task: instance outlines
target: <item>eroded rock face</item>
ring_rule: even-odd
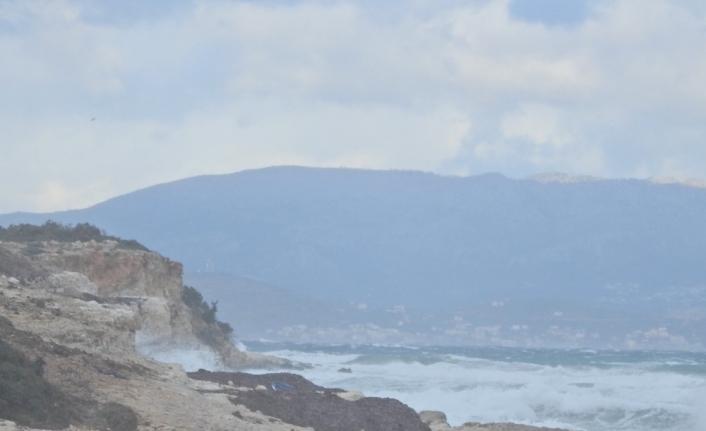
[[[73,243],[62,245],[60,253],[45,253],[38,256],[41,260],[50,264],[54,267],[69,271],[85,274],[98,288],[98,295],[108,297],[123,296],[162,297],[170,299],[179,299],[181,292],[183,266],[180,264],[153,252],[119,249],[113,241],[107,241],[102,243]]]
[[[182,300],[182,265],[153,252],[120,249],[115,242],[107,241],[100,243],[95,242],[62,244],[47,247],[49,252],[36,256],[43,264],[73,273],[85,275],[95,287],[97,296],[109,298],[129,298],[134,300],[131,304],[133,310],[140,318],[142,322],[135,339],[140,343],[138,347],[147,352],[174,349],[194,349],[213,348],[223,350],[228,348],[217,345],[206,347],[197,335],[203,323],[198,321]],[[233,344],[226,340],[220,340],[224,344]],[[231,358],[225,355],[224,360]]]
[[[238,351],[230,338],[215,328],[211,328],[183,302],[182,265],[153,252],[121,249],[116,241],[63,243],[52,241],[39,244],[0,243],[0,285],[40,290],[57,296],[50,301],[53,311],[71,319],[64,322],[61,318],[52,328],[46,328],[47,335],[58,342],[92,351],[134,351],[136,340],[138,349],[145,353],[175,350],[210,350],[216,354],[223,366],[236,369],[252,367],[271,368],[288,366],[290,361]],[[86,331],[89,320],[95,322],[94,327]],[[23,277],[18,281],[15,276]]]
[[[97,296],[98,292],[97,286],[90,281],[85,275],[75,272],[63,271],[48,276],[45,281],[46,285],[46,288],[50,289],[55,293],[64,293],[77,295],[82,293],[86,293]]]
[[[26,247],[11,243],[4,242],[0,244],[0,274],[4,275],[6,279],[13,278],[22,280],[50,273],[19,251]]]
[[[153,343],[163,343],[170,346],[175,343],[199,345],[194,332],[191,312],[181,299],[183,266],[156,253],[136,250],[126,250],[117,248],[115,242],[107,241],[103,243],[74,243],[58,245],[37,257],[44,263],[61,270],[85,275],[96,288],[95,294],[102,297],[122,297],[143,298],[137,304],[136,310],[144,322],[141,329],[143,338]]]
[[[52,289],[37,288],[38,283],[22,288],[3,288],[1,300],[2,307],[1,312],[12,318],[15,325],[24,330],[39,335],[43,338],[71,348],[78,348],[87,352],[126,355],[136,355],[135,346],[135,333],[142,327],[142,320],[132,304],[126,301],[114,300],[106,302],[100,298],[89,295],[85,297],[52,293]]]

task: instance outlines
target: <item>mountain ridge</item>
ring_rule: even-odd
[[[44,214],[13,214],[0,216],[0,224],[53,219],[63,223],[91,222],[121,237],[139,237],[147,246],[186,263],[186,272],[218,271],[256,279],[327,300],[365,301],[382,306],[442,306],[446,303],[482,303],[507,297],[570,296],[578,300],[636,288],[647,298],[667,288],[701,288],[705,283],[698,256],[706,254],[706,190],[677,184],[659,184],[633,179],[567,182],[542,182],[513,179],[495,173],[469,177],[446,177],[424,172],[291,167],[274,167],[214,176],[201,176],[158,185],[114,198],[86,209]]]

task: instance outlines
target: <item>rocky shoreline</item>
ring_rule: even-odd
[[[0,431],[46,429],[99,430],[122,431],[219,430],[286,431],[312,429],[319,431],[403,431],[453,430],[522,431],[550,429],[510,424],[467,424],[451,428],[441,412],[416,412],[397,400],[367,397],[360,393],[320,387],[295,374],[285,373],[254,375],[241,372],[214,372],[203,370],[187,374],[180,365],[161,363],[142,356],[136,347],[136,339],[149,340],[154,348],[171,348],[177,345],[187,348],[211,349],[230,369],[263,368],[280,369],[296,365],[277,358],[240,352],[229,339],[204,340],[202,336],[208,325],[196,317],[182,301],[181,265],[152,252],[121,249],[115,241],[93,242],[0,243],[0,367],[0,385],[8,384],[6,368],[10,366],[39,387],[51,389],[63,406],[62,411],[47,410],[33,417],[2,403],[19,403],[31,388],[27,386],[4,386],[0,410]]]
[[[507,423],[467,423],[458,427],[452,427],[448,424],[445,413],[436,411],[425,411],[417,412],[397,400],[389,398],[366,397],[361,393],[321,387],[310,382],[299,375],[290,373],[251,374],[238,372],[213,372],[202,369],[196,372],[187,373],[188,377],[196,380],[212,382],[220,385],[222,391],[228,394],[231,403],[248,411],[257,411],[295,425],[312,428],[317,431],[430,431],[473,431],[477,430],[494,431],[563,431],[558,429],[543,428]]]

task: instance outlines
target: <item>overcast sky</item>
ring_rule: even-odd
[[[381,169],[413,169],[460,176],[496,171],[516,178],[545,171],[608,177],[706,177],[706,3],[702,0],[457,0],[351,1],[67,0],[63,1],[1,0],[0,15],[0,212],[57,210],[83,207],[150,185],[202,174],[216,174],[274,165],[339,166]]]

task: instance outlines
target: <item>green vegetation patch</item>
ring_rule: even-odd
[[[193,311],[206,323],[210,325],[216,323],[217,301],[213,301],[210,305],[204,300],[202,294],[196,289],[187,285],[183,285],[182,299],[187,306]]]
[[[92,240],[99,242],[110,240],[117,242],[119,248],[135,250],[150,251],[146,247],[134,240],[126,240],[114,236],[106,235],[104,231],[88,223],[80,223],[73,226],[69,224],[65,225],[50,220],[41,225],[24,224],[10,225],[7,228],[0,226],[0,241],[20,242],[29,244],[27,251],[30,255],[41,253],[43,250],[40,243],[47,241],[70,242],[87,242]]]
[[[68,427],[72,416],[72,409],[68,400],[64,395],[44,379],[43,374],[44,361],[41,357],[31,361],[22,353],[0,339],[0,417],[20,424],[37,428],[60,429]]]
[[[232,335],[233,330],[230,324],[217,320],[216,316],[217,312],[217,301],[212,301],[210,305],[204,300],[202,295],[197,289],[184,284],[182,294],[182,299],[195,315],[201,319],[207,326],[205,330],[199,332],[198,336],[205,342],[210,345],[214,346],[222,340],[228,339]]]

